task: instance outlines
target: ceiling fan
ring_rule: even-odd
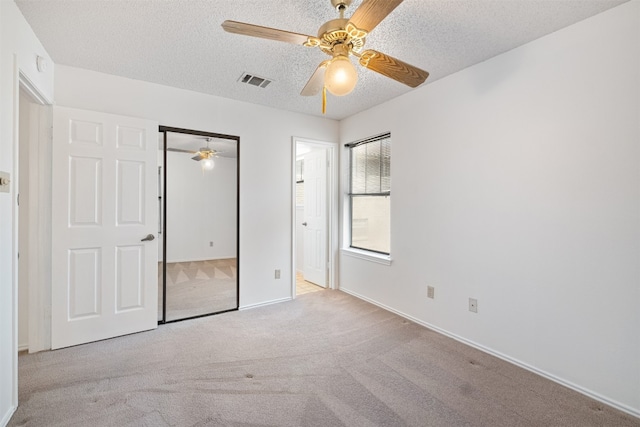
[[[342,96],[352,92],[357,82],[357,72],[348,58],[352,55],[357,57],[360,65],[413,88],[423,83],[428,76],[428,72],[378,51],[369,49],[362,51],[366,36],[389,14],[404,0],[364,0],[349,19],[344,18],[345,11],[353,0],[329,0],[340,14],[340,18],[327,21],[319,28],[317,37],[282,30],[229,20],[223,21],[222,28],[228,32],[302,45],[308,47],[318,47],[332,58],[320,63],[300,94],[304,96],[312,96],[323,90],[323,115],[326,108],[326,90],[335,95]]]
[[[184,149],[167,147],[167,151],[180,152],[186,153],[197,154],[191,159],[197,161],[203,161],[202,165],[203,169],[209,170],[214,168],[214,163],[213,158],[219,157],[221,153],[213,149],[209,148],[209,144],[213,139],[209,137],[206,137],[207,147],[202,147],[197,151],[188,150]]]

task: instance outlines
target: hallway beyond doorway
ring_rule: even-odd
[[[322,287],[307,281],[305,281],[302,273],[298,272],[296,275],[296,296],[308,293],[324,290]]]

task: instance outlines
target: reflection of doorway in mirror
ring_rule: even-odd
[[[166,148],[163,152],[165,169],[164,173],[163,230],[164,243],[163,256],[158,266],[163,298],[158,299],[164,321],[174,321],[238,309],[238,153],[239,137],[171,129],[160,134],[166,135]],[[212,165],[203,166],[206,160],[212,160]]]

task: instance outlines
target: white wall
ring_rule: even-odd
[[[640,177],[638,171],[640,155],[640,2],[635,0],[402,96],[341,122],[342,144],[390,130],[392,139],[392,266],[385,266],[341,255],[340,288],[359,295],[581,389],[640,416]],[[468,297],[478,298],[479,314],[468,312]],[[435,286],[435,299],[426,299],[427,284]]]
[[[162,237],[167,238],[167,262],[195,261],[215,259],[235,258],[237,253],[237,184],[237,159],[220,157],[214,159],[215,165],[213,170],[202,171],[200,163],[192,160],[193,154],[177,152],[167,152],[167,235]],[[213,242],[212,248],[209,242]]]
[[[175,88],[64,66],[56,66],[56,103],[60,105],[158,120],[160,125],[240,136],[240,248],[239,271],[241,308],[291,297],[292,220],[291,201],[291,168],[292,160],[291,139],[293,135],[328,141],[337,141],[339,124],[333,120],[292,113]],[[281,279],[274,279],[274,269],[281,269]]]
[[[17,264],[13,256],[13,235],[17,233],[14,201],[17,182],[14,175],[17,171],[14,145],[17,141],[18,93],[18,70],[22,71],[47,99],[53,99],[53,65],[50,61],[48,72],[38,73],[35,62],[37,55],[50,59],[13,1],[4,1],[0,2],[0,171],[10,172],[13,179],[10,194],[0,193],[0,387],[0,425],[6,423],[17,405],[17,336],[16,317],[17,290],[14,286],[14,276],[17,276]]]

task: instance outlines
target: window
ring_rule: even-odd
[[[390,158],[391,142],[390,133],[381,135],[347,145],[350,151],[350,189],[349,193],[350,209],[350,220],[351,232],[350,247],[390,255]]]

